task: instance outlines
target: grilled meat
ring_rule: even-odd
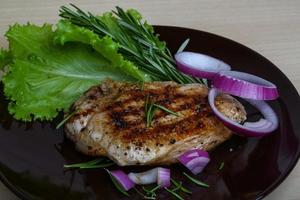
[[[132,165],[145,165],[168,164],[176,162],[176,158],[182,153],[193,148],[199,148],[205,150],[209,150],[231,137],[231,131],[224,126],[213,114],[207,100],[208,88],[199,84],[190,84],[182,85],[172,82],[153,82],[142,85],[129,83],[123,83],[107,80],[100,85],[93,87],[88,91],[72,106],[76,113],[65,125],[66,134],[70,139],[74,141],[77,149],[85,154],[97,156],[107,156],[121,166]],[[216,100],[216,105],[220,111],[233,120],[240,122],[246,120],[246,113],[242,105],[232,97],[228,95],[221,95]],[[151,126],[147,127],[145,117],[145,104],[147,97],[149,102],[157,104],[177,113],[178,116],[169,113],[159,109],[155,111]]]

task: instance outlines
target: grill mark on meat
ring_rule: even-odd
[[[138,127],[144,127],[146,122],[145,119],[145,113],[144,106],[139,106],[141,107],[129,108],[124,110],[120,107],[114,108],[110,108],[110,110],[113,109],[113,111],[109,112],[111,120],[117,126],[116,130],[126,131],[133,129],[134,131]],[[159,104],[175,112],[194,112],[199,113],[202,111],[206,111],[205,107],[208,107],[207,102],[205,99],[198,100],[198,96],[193,96],[186,99],[186,97],[180,97],[183,99],[174,99],[166,101],[158,101],[161,102],[170,102],[170,104]],[[164,111],[157,110],[153,118],[153,121],[156,122],[170,114]],[[135,118],[135,120],[127,120],[131,117]],[[175,119],[173,123],[177,123],[179,121]],[[199,108],[197,108],[198,105],[203,105]]]
[[[184,137],[187,137],[195,132],[199,130],[199,128],[197,127],[199,123],[204,124],[203,122],[199,121],[195,121],[195,117],[192,116],[188,118],[188,119],[180,121],[179,123],[168,124],[160,126],[157,126],[151,129],[140,129],[140,131],[134,132],[136,131],[132,131],[128,133],[123,133],[122,138],[124,143],[129,143],[133,141],[140,140],[142,141],[147,140],[159,139],[161,145],[165,144],[169,141],[171,136],[179,140]],[[201,129],[205,132],[207,128],[206,127],[205,125],[202,125]],[[169,134],[164,134],[167,132]]]
[[[168,140],[169,135],[163,134],[166,133],[175,133],[176,137],[180,137],[181,134],[184,134],[186,136],[190,134],[199,129],[199,124],[204,131],[205,129],[205,123],[202,122],[201,119],[208,115],[210,115],[211,111],[210,109],[203,109],[202,112],[194,112],[190,110],[192,114],[190,115],[186,118],[180,118],[180,120],[173,120],[169,123],[164,123],[160,125],[154,125],[153,127],[149,128],[146,129],[144,124],[138,124],[137,126],[129,128],[130,129],[122,129],[122,137],[126,142],[134,140],[144,140],[156,138],[160,138],[161,141]]]

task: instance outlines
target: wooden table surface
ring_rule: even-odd
[[[169,25],[187,27],[211,32],[232,39],[245,45],[253,49],[266,57],[282,70],[291,80],[299,92],[300,86],[300,1],[296,0],[281,1],[277,0],[242,0],[238,1],[228,0],[209,0],[205,1],[195,0],[147,0],[142,1],[132,0],[128,1],[96,0],[89,0],[75,1],[71,1],[85,10],[89,10],[93,13],[101,13],[113,9],[114,6],[118,5],[125,8],[137,8],[151,24]],[[57,0],[48,1],[44,0],[0,0],[0,47],[6,47],[7,43],[4,38],[4,34],[10,24],[17,22],[22,23],[31,22],[41,24],[45,22],[54,23],[58,20],[58,10],[60,5],[66,5],[69,1]],[[300,200],[300,164],[298,164],[286,180],[273,192],[265,199],[268,200]],[[18,198],[0,183],[0,199],[11,200]]]

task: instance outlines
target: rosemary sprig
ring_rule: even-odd
[[[128,10],[126,13],[121,7],[116,7],[116,11],[111,12],[115,15],[108,22],[102,18],[83,11],[71,3],[72,9],[62,6],[60,10],[60,16],[74,24],[91,30],[101,37],[108,36],[110,37],[120,45],[120,53],[127,59],[136,64],[141,70],[150,75],[153,80],[167,81],[171,80],[180,83],[204,83],[201,79],[191,77],[176,70],[174,58],[172,56],[165,43],[160,41],[150,25],[142,21],[140,16],[135,10]],[[183,43],[182,49],[188,43]]]
[[[209,186],[209,185],[194,178],[190,176],[184,172],[183,173],[190,181],[199,186],[208,188]]]
[[[90,169],[101,168],[108,167],[113,165],[115,164],[111,161],[104,158],[99,158],[92,160],[92,161],[80,163],[72,164],[68,165],[64,165],[64,168],[73,168],[86,169]]]
[[[77,112],[75,111],[73,111],[73,112],[67,115],[56,127],[56,129],[58,129],[63,125],[73,116],[75,116],[73,115]]]
[[[179,114],[173,111],[172,111],[161,105],[153,103],[150,103],[149,99],[149,95],[146,96],[145,105],[145,110],[146,122],[146,126],[149,127],[151,126],[151,123],[153,119],[155,112],[158,109],[163,110],[165,112],[169,114],[174,115],[178,117],[179,115]]]

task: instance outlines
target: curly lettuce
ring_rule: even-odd
[[[144,81],[147,77],[142,73],[130,62],[124,59],[118,52],[118,45],[108,37],[100,38],[93,35],[88,31],[74,27],[70,27],[66,24],[60,23],[58,30],[64,30],[64,34],[55,33],[52,29],[51,25],[46,24],[42,26],[38,26],[29,24],[25,25],[15,25],[10,27],[6,34],[9,42],[9,52],[1,51],[0,62],[0,67],[9,64],[8,71],[3,78],[5,96],[11,100],[8,107],[9,111],[16,119],[26,121],[37,120],[49,120],[57,116],[59,111],[66,111],[75,100],[90,87],[99,83],[103,80],[109,78],[122,81]],[[61,39],[55,41],[60,41],[61,45],[55,44],[54,37]],[[83,40],[80,42],[65,42],[74,40]],[[92,43],[94,49],[87,45]]]
[[[12,58],[12,57],[9,51],[2,49],[0,49],[0,70],[2,69],[11,62]]]
[[[60,20],[58,24],[57,23],[57,28],[55,32],[55,36],[54,41],[59,44],[63,45],[68,42],[79,42],[84,44],[91,45],[93,49],[102,55],[107,59],[112,61],[118,68],[128,75],[132,76],[140,80],[150,80],[150,77],[146,74],[142,72],[131,62],[124,59],[122,55],[118,53],[119,45],[118,43],[113,42],[112,38],[108,36],[104,36],[103,38],[99,38],[99,36],[93,32],[83,27],[80,27],[71,23],[71,22],[64,20]]]

